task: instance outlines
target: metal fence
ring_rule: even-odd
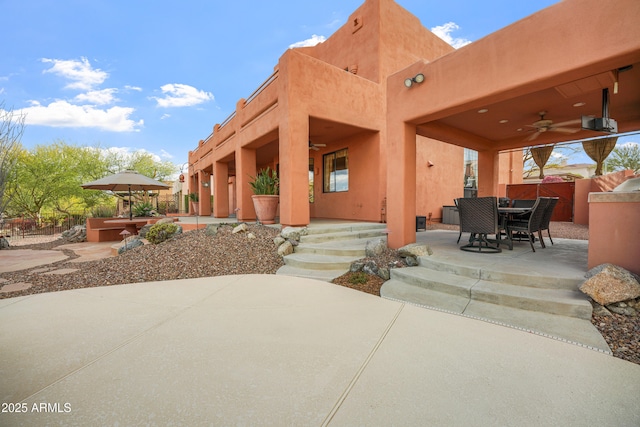
[[[35,236],[43,236],[59,234],[77,225],[85,225],[86,221],[86,215],[82,214],[75,214],[71,215],[43,215],[37,218],[21,217],[0,219],[0,236],[10,237],[14,239],[19,238],[25,238]]]

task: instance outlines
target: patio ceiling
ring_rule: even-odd
[[[618,122],[618,133],[640,131],[640,63],[630,64],[620,63],[618,68],[623,68],[618,73],[618,93],[613,93],[614,79],[614,71],[609,71],[545,88],[497,102],[475,102],[472,108],[435,120],[423,122],[418,125],[418,133],[458,145],[463,145],[478,149],[484,148],[488,144],[497,149],[505,149],[584,139],[609,135],[604,133],[585,130],[580,130],[574,133],[563,133],[556,131],[548,131],[541,133],[533,140],[528,139],[537,131],[531,125],[540,119],[539,112],[546,111],[545,119],[551,120],[555,123],[573,122],[562,127],[581,129],[580,116],[602,117],[603,88],[609,88],[609,116]]]

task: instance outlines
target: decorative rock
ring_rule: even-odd
[[[128,239],[128,241],[118,249],[118,253],[119,255],[127,251],[144,245],[144,243],[139,239]]]
[[[232,234],[235,234],[241,232],[245,232],[249,229],[248,228],[247,224],[243,223],[241,224],[240,224],[233,229]]]
[[[86,227],[82,225],[77,225],[66,231],[62,233],[62,237],[68,241],[72,243],[77,243],[86,241]]]
[[[173,223],[174,221],[175,223],[174,218],[168,217],[164,218],[163,218],[157,221],[156,224],[169,223]]]
[[[379,238],[381,239],[368,240],[365,245],[365,255],[368,257],[374,257],[382,254],[387,247],[385,239]]]
[[[289,227],[289,226],[282,229],[281,234],[282,237],[289,240],[300,240],[300,237],[307,234],[307,228],[305,227]]]
[[[273,241],[276,246],[277,247],[278,247],[286,241],[282,236],[276,236]]]
[[[288,242],[292,244],[293,247],[294,245],[294,247],[299,245],[299,244],[298,240],[291,239],[287,239]]]
[[[399,248],[398,252],[401,257],[409,257],[429,256],[433,254],[433,253],[430,247],[426,245],[417,243],[412,243]]]
[[[379,270],[379,269],[375,262],[371,261],[367,261],[364,265],[362,271],[369,274],[377,275]]]
[[[630,272],[620,267],[609,264],[598,270],[600,271],[589,278],[580,286],[580,290],[589,296],[598,303],[605,306],[618,302],[634,299],[640,297],[640,285]]]
[[[293,247],[289,241],[286,241],[278,247],[277,253],[281,256],[285,256],[290,254],[293,253],[294,248]]]
[[[378,269],[378,276],[382,278],[384,280],[389,280],[390,278],[390,273],[389,269],[383,267]]]
[[[363,262],[359,261],[353,261],[355,262],[351,263],[349,271],[352,272],[358,272],[363,270],[364,264]]]
[[[205,234],[208,236],[214,236],[217,234],[219,227],[219,225],[215,224],[208,224],[205,229]]]
[[[605,308],[611,312],[622,315],[629,316],[637,316],[637,312],[635,308],[631,307],[623,302],[619,302],[614,304],[609,305]]]
[[[598,304],[597,303],[593,309],[593,313],[594,315],[603,316],[612,316],[611,312],[606,308],[605,307]]]
[[[10,245],[7,239],[3,236],[1,237],[0,238],[0,250],[3,249],[7,249],[11,246]]]
[[[252,239],[256,239],[256,238],[255,234],[254,234],[250,232],[247,234],[247,238],[251,240]]]
[[[405,258],[405,263],[410,267],[417,266],[420,264],[415,256],[408,256],[406,257]]]

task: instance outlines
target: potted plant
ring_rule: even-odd
[[[197,193],[191,193],[189,194],[190,206],[190,212],[194,215],[198,215],[199,213],[199,198]]]
[[[251,177],[250,185],[254,194],[252,197],[256,214],[259,222],[265,224],[274,224],[279,200],[279,180],[276,171],[268,168],[259,171],[255,177]]]

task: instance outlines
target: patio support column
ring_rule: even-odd
[[[478,151],[478,197],[498,196],[499,157],[498,151],[494,150]]]
[[[308,141],[309,137],[309,119],[306,113],[291,107],[285,123],[280,126],[279,133],[280,187],[280,224],[291,226],[301,226],[308,225],[310,221],[309,194],[309,175],[308,171],[309,157]]]
[[[199,216],[211,216],[211,201],[210,174],[206,171],[203,170],[198,173],[199,189]],[[209,184],[206,186],[202,184]]]
[[[388,238],[388,246],[395,249],[416,241],[415,219],[416,215],[416,125],[400,122],[390,122],[388,126],[388,142],[390,155],[387,160],[387,222],[389,231]]]
[[[227,218],[229,215],[229,204],[228,181],[228,164],[224,162],[214,162],[214,204],[213,209],[214,217],[219,218]]]
[[[256,177],[256,150],[247,148],[236,149],[236,173],[237,211],[237,219],[240,221],[255,221],[256,217],[252,199],[253,193],[249,184],[251,177]]]

